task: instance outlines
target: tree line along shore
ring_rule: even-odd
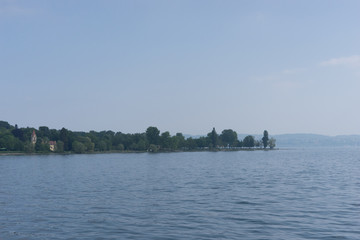
[[[219,135],[214,128],[207,135],[196,138],[185,138],[182,133],[177,133],[173,136],[167,131],[161,133],[157,127],[148,127],[144,133],[133,133],[135,134],[109,131],[102,131],[98,132],[94,131],[86,132],[71,131],[65,128],[58,130],[42,126],[37,129],[28,127],[24,128],[19,128],[15,123],[15,127],[4,121],[0,121],[0,153],[84,153],[107,152],[160,152],[183,151],[228,151],[262,149],[274,149],[276,141],[274,138],[269,138],[268,132],[265,130],[261,139],[257,140],[253,136],[249,135],[243,139],[239,140],[236,132],[230,129],[225,129]]]

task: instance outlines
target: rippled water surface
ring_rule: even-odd
[[[340,148],[338,149],[293,149],[276,151],[175,153],[153,154],[124,154],[25,156],[0,156],[0,239],[6,240],[11,239],[152,239],[360,239],[360,148]]]

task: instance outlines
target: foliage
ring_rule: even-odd
[[[117,150],[121,151],[125,151],[123,150],[125,149],[123,144],[120,143],[119,145],[118,143]]]
[[[86,152],[86,148],[85,145],[78,141],[74,141],[72,144],[72,148],[75,153],[84,153]]]
[[[160,135],[160,131],[155,127],[148,127],[146,131],[146,137],[149,143],[149,144],[153,144],[155,145],[159,143],[160,138],[159,133]]]
[[[0,128],[9,129],[11,128],[11,126],[8,122],[4,121],[0,121]]]
[[[236,132],[230,129],[225,129],[227,130],[223,130],[220,136],[220,139],[223,144],[229,147],[232,147],[236,145],[238,139],[237,134]]]
[[[213,130],[209,133],[208,133],[207,137],[209,138],[210,142],[209,147],[212,148],[216,148],[218,145],[218,141],[219,137],[217,133],[216,132],[215,128],[213,128]]]
[[[169,132],[167,131],[163,133],[162,132],[160,139],[160,144],[162,147],[162,148],[166,149],[170,149],[170,148],[172,144],[172,140]]]
[[[148,151],[151,152],[156,153],[154,152],[158,152],[158,146],[154,145],[155,144],[150,144]]]
[[[69,131],[67,129],[63,128],[60,131],[59,138],[64,144],[64,151],[70,151],[72,146],[72,145],[69,138]]]
[[[11,132],[14,136],[15,137],[22,141],[25,141],[24,132],[22,129],[17,128],[17,124],[15,127],[16,128],[11,131]]]
[[[269,145],[270,149],[274,149],[274,148],[276,145],[276,139],[272,138],[270,138],[269,143]]]
[[[249,135],[245,137],[243,141],[243,146],[249,148],[251,148],[255,146],[255,140],[253,136]]]
[[[271,138],[267,142],[268,134],[265,129],[262,140],[255,140],[253,136],[246,136],[243,140],[239,140],[236,132],[231,129],[224,129],[219,136],[214,128],[205,136],[194,138],[185,138],[182,133],[177,133],[173,136],[167,131],[160,133],[159,129],[152,126],[147,128],[144,133],[126,134],[121,132],[105,131],[98,132],[94,131],[86,132],[74,132],[64,128],[57,130],[42,126],[37,129],[27,127],[20,129],[17,125],[13,126],[4,121],[0,121],[0,151],[10,151],[25,152],[29,153],[38,152],[46,153],[50,152],[50,141],[56,142],[55,149],[56,153],[71,152],[78,153],[116,151],[138,151],[142,152],[175,151],[212,150],[223,148],[231,149],[261,147],[263,143],[264,147],[269,146],[272,150],[275,146],[275,139]],[[37,140],[35,144],[31,144],[31,136],[34,130],[37,136]]]
[[[268,131],[266,130],[264,130],[262,141],[264,147],[265,149],[268,145],[269,138],[268,135]]]
[[[64,142],[63,142],[59,140],[58,142],[57,140],[56,147],[56,152],[62,153],[63,151],[64,153]]]
[[[24,151],[27,153],[33,153],[35,150],[35,146],[29,141],[27,141],[24,145]]]

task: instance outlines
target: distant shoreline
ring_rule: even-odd
[[[246,148],[242,149],[228,149],[206,150],[199,150],[177,151],[160,151],[153,153],[154,152],[144,151],[104,151],[100,152],[98,151],[81,153],[69,152],[58,153],[56,152],[36,152],[32,153],[18,152],[0,152],[0,156],[27,156],[48,155],[76,155],[97,154],[118,154],[139,153],[149,153],[153,154],[160,153],[171,153],[192,152],[228,152],[249,151],[270,151],[279,150],[279,148],[270,149],[256,148],[244,149]]]
[[[33,153],[43,154],[54,153],[77,154],[98,152],[102,153],[143,152],[155,152],[210,151],[239,151],[253,149],[269,148],[271,149],[276,146],[276,139],[270,137],[267,130],[263,130],[263,138],[257,139],[251,135],[244,136],[244,139],[239,139],[236,131],[229,129],[224,129],[219,135],[214,128],[204,136],[197,138],[186,138],[181,132],[171,135],[169,131],[161,132],[157,127],[149,126],[144,133],[126,133],[110,131],[104,131],[98,132],[94,131],[86,132],[73,131],[63,128],[59,130],[50,128],[46,126],[41,126],[37,129],[29,127],[23,128],[19,128],[17,124],[14,126],[5,121],[0,121],[0,155],[27,155]]]

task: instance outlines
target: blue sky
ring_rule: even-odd
[[[271,134],[294,133],[314,133],[330,135],[351,134],[360,134],[360,115],[358,108],[360,101],[360,1],[303,0],[283,1],[213,1],[209,0],[137,1],[90,1],[32,1],[0,0],[0,119],[24,127],[29,126],[38,127],[43,125],[58,129],[65,127],[72,130],[112,130],[132,133],[145,131],[148,126],[157,126],[161,131],[180,132],[188,134],[206,134],[214,127],[220,132],[224,129],[232,129],[240,133],[261,134],[265,128]]]

